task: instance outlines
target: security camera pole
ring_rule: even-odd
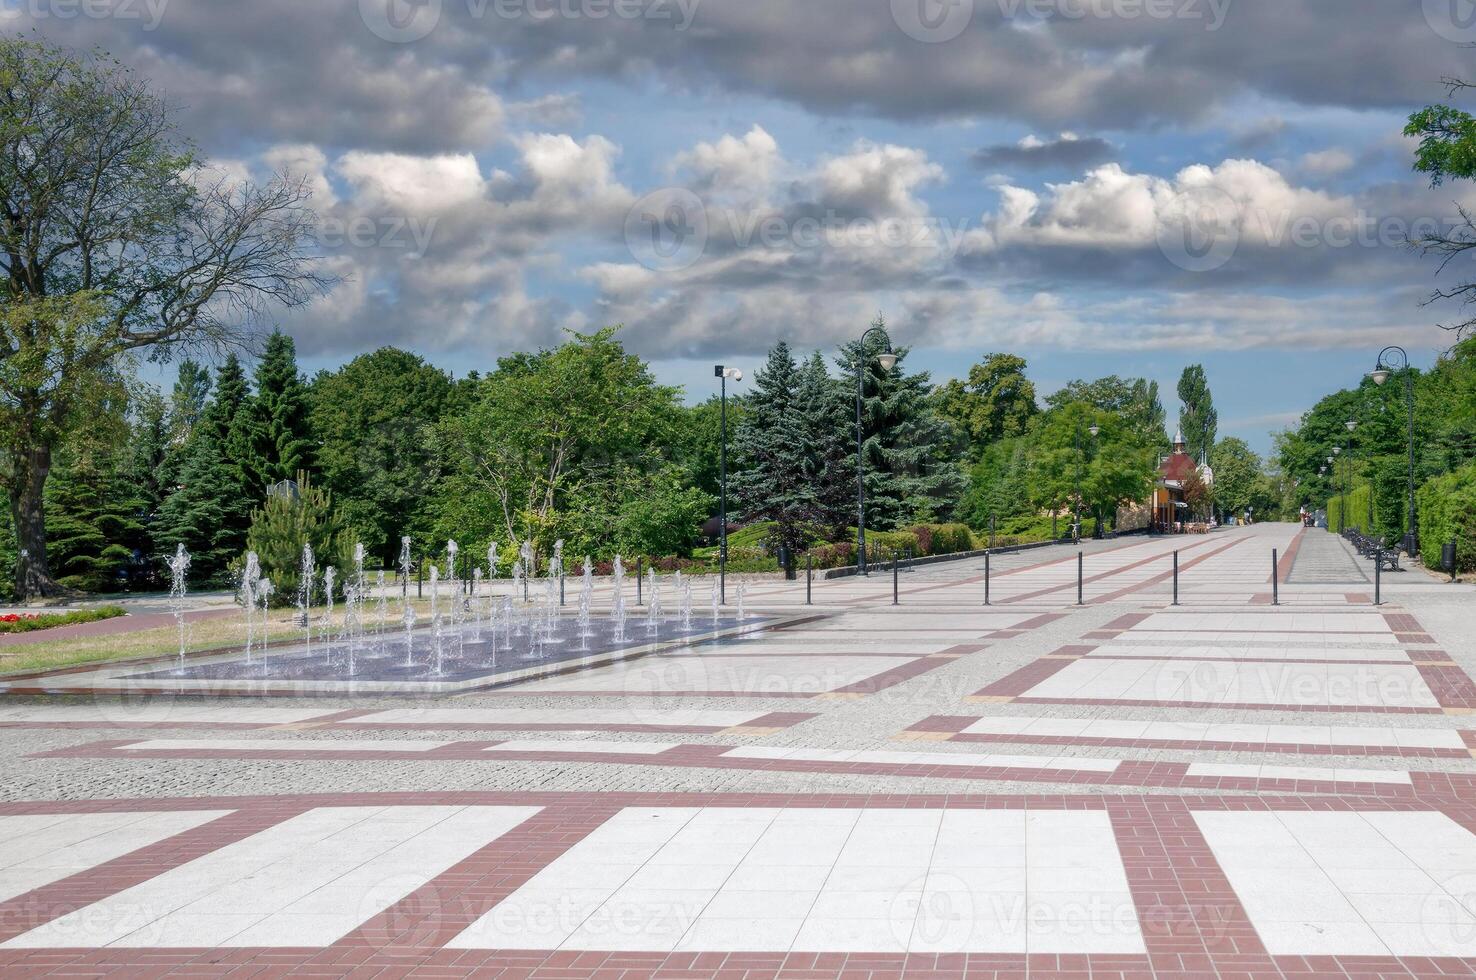
[[[889,374],[896,365],[898,358],[893,351],[888,333],[881,325],[868,329],[860,338],[856,358],[856,427],[858,494],[858,571],[863,575],[869,574],[867,566],[865,528],[864,443],[862,414],[863,410],[863,372],[867,342],[874,334],[879,335],[886,344],[884,352],[877,356],[877,362],[883,372]]]

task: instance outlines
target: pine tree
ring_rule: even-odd
[[[810,528],[821,518],[817,494],[806,465],[803,421],[795,403],[800,374],[789,346],[782,341],[769,352],[767,363],[755,376],[755,390],[746,397],[744,415],[734,439],[734,471],[729,483],[735,512],[745,524],[768,520],[775,525],[771,545],[802,550]]]
[[[179,364],[176,381],[171,395],[170,414],[177,438],[188,439],[208,405],[211,388],[210,371],[192,359],[184,359]]]
[[[886,349],[887,341],[870,338],[863,349],[859,341],[844,345],[836,363],[854,379],[858,357],[862,364],[862,455],[865,465],[867,527],[883,531],[908,524],[937,521],[953,515],[967,483],[951,452],[957,437],[932,408],[930,375],[926,372],[908,375],[904,369],[908,348],[893,348],[897,361],[891,373],[882,370],[877,357]],[[857,464],[855,446],[851,448],[848,467],[854,473]],[[880,318],[873,325],[885,329],[885,321]]]
[[[247,547],[258,554],[263,577],[272,580],[278,605],[291,604],[299,586],[301,557],[304,544],[310,544],[314,549],[319,569],[334,564],[342,571],[352,567],[352,547],[329,493],[313,485],[310,475],[301,471],[295,474],[296,492],[272,493],[261,507],[252,513]]]
[[[268,338],[262,358],[256,372],[256,395],[251,401],[246,421],[247,431],[241,462],[251,500],[262,500],[269,485],[294,478],[298,472],[310,470],[314,464],[310,432],[309,407],[306,386],[298,372],[293,339],[277,330]]]

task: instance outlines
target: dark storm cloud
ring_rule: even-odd
[[[1016,168],[1037,169],[1080,169],[1114,158],[1116,150],[1111,143],[1097,137],[1079,138],[1063,138],[1048,142],[1028,141],[984,147],[972,154],[971,161],[977,168],[990,170]]]

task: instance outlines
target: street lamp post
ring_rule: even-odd
[[[1079,544],[1081,527],[1083,498],[1081,488],[1081,473],[1083,462],[1082,433],[1079,420],[1075,432],[1076,468],[1075,485],[1075,512],[1073,528],[1073,541]],[[1099,434],[1101,428],[1095,423],[1090,426],[1088,430],[1094,441]],[[1098,528],[1093,531],[1096,538]]]
[[[1405,375],[1408,429],[1408,530],[1405,543],[1407,552],[1413,555],[1418,552],[1419,544],[1418,520],[1415,492],[1415,429],[1414,424],[1415,410],[1413,373],[1410,369],[1407,352],[1401,347],[1391,345],[1380,353],[1375,370],[1368,375],[1379,386],[1384,385],[1396,370]]]
[[[727,516],[727,483],[726,450],[727,435],[726,384],[730,379],[736,382],[742,382],[743,374],[741,370],[717,365],[714,369],[714,375],[720,379],[721,389],[720,410],[721,428],[720,451],[720,534],[719,557],[720,581],[720,603],[726,606]]]
[[[863,417],[863,374],[865,363],[866,345],[873,334],[880,336],[886,344],[886,350],[877,356],[877,362],[884,373],[890,373],[897,363],[898,357],[892,350],[889,336],[883,327],[878,325],[870,328],[861,336],[855,360],[856,374],[856,398],[855,407],[857,458],[857,497],[858,569],[863,576],[868,574],[866,551],[865,523],[864,448]]]

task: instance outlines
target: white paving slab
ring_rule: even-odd
[[[1037,716],[1006,716],[980,719],[963,730],[965,734],[1058,737],[1240,743],[1311,746],[1369,746],[1466,750],[1460,731],[1450,729],[1408,728],[1381,726],[1278,725],[1249,723],[1156,722],[1112,719],[1068,719]]]
[[[206,703],[157,699],[141,702],[125,699],[68,705],[0,706],[0,723],[118,723],[177,724],[194,723],[287,724],[300,722],[332,713],[331,709],[317,708],[304,709],[238,706],[222,703]]]
[[[1270,953],[1277,955],[1342,955],[1469,956],[1476,933],[1476,837],[1439,812],[1320,813],[1291,811],[1260,813],[1195,812],[1196,820]]]
[[[554,693],[592,691],[643,695],[690,691],[729,691],[747,694],[819,694],[845,687],[911,662],[912,658],[890,657],[847,658],[842,656],[730,657],[702,657],[699,651],[695,656],[659,657],[520,685],[517,691]]]
[[[351,723],[425,725],[576,725],[598,727],[629,725],[688,727],[698,726],[724,728],[744,725],[768,713],[764,711],[705,709],[667,709],[644,706],[639,708],[576,708],[408,708],[379,711],[354,719]]]
[[[1025,696],[1056,699],[1110,700],[1314,706],[1439,708],[1439,703],[1414,665],[1238,663],[1187,660],[1168,662],[1087,659],[1074,661],[1027,692]]]
[[[985,768],[1056,769],[1112,774],[1119,766],[1122,760],[1058,756],[1003,755],[997,754],[941,752],[865,750],[833,750],[792,747],[749,746],[736,748],[724,753],[725,758],[771,759],[826,762],[937,766],[944,765]]]
[[[1023,811],[624,809],[448,943],[452,948],[490,948],[614,950],[1143,953],[1143,940],[1108,816],[1100,812],[1027,813]]]
[[[217,819],[231,811],[197,810],[47,815],[17,815],[0,817],[0,902],[99,865]]]
[[[1191,763],[1187,768],[1186,775],[1194,777],[1237,777],[1267,779],[1313,780],[1341,782],[1356,782],[1398,785],[1411,785],[1411,777],[1407,771],[1267,765],[1252,764],[1210,763]]]
[[[667,751],[682,743],[670,742],[646,742],[585,739],[566,740],[523,739],[506,741],[482,750],[491,753],[581,753],[654,755]]]
[[[92,947],[327,946],[453,865],[539,812],[533,807],[404,806],[314,809],[20,935],[4,945],[12,947]]]

